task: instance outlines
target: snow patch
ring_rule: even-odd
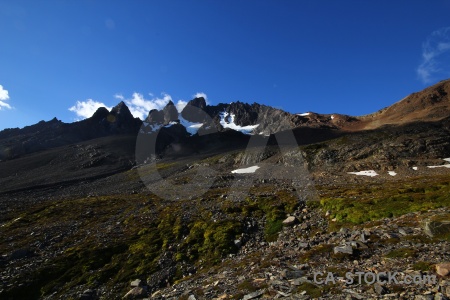
[[[412,167],[413,170],[418,170],[418,167]]]
[[[392,176],[396,176],[398,174],[394,171],[388,171],[388,174]]]
[[[304,113],[301,113],[296,115],[303,116],[307,116],[311,114],[308,112]]]
[[[450,168],[450,164],[443,164],[445,165],[432,166],[428,166],[428,168]],[[442,160],[449,162],[450,162],[450,158],[445,158]]]
[[[169,128],[174,125],[177,124],[178,124],[178,122],[172,121],[171,122],[163,127],[168,128]]]
[[[255,173],[255,171],[261,167],[258,166],[254,166],[246,168],[238,169],[231,171],[231,173],[241,174],[250,173]]]
[[[258,127],[259,125],[260,124],[243,126],[236,125],[234,120],[235,116],[234,114],[230,114],[226,112],[222,112],[221,114],[220,112],[220,124],[221,124],[223,128],[229,128],[234,130],[239,131],[242,133],[250,135],[253,133],[254,129]]]
[[[444,164],[446,165],[432,166],[426,166],[429,168],[442,168],[440,167],[446,168],[450,168],[450,164]]]
[[[194,123],[187,120],[182,117],[181,114],[179,114],[179,118],[180,124],[184,126],[186,129],[186,131],[192,135],[195,135],[198,131],[204,124],[202,123]]]
[[[373,170],[364,170],[366,171],[352,172],[348,172],[348,174],[352,174],[360,176],[368,176],[373,177],[379,175]]]
[[[334,115],[331,115],[331,116],[332,121],[335,117]]]
[[[148,134],[159,130],[163,125],[164,124],[151,124],[147,122],[143,122],[143,127],[144,125],[145,130],[140,129],[142,130],[139,132],[143,133],[147,133]]]

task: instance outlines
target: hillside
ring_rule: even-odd
[[[449,97],[450,81],[446,80],[414,94],[374,114],[359,117],[313,113],[298,115],[260,104],[231,103],[208,106],[203,98],[192,99],[180,113],[170,101],[162,111],[152,110],[144,121],[133,118],[126,104],[122,102],[111,110],[102,107],[91,118],[68,125],[56,119],[19,129],[0,131],[0,299],[264,299],[445,299],[450,296],[450,281],[443,264],[450,262],[450,130]],[[316,282],[313,275],[319,273],[345,277],[347,272],[398,272],[398,281],[412,276],[436,276],[436,282],[423,282],[419,284],[346,282],[340,278],[326,284]]]

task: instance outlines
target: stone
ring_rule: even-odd
[[[188,300],[197,300],[195,296],[194,295],[190,295],[188,298]]]
[[[445,289],[445,293],[449,298],[450,296],[450,286],[448,286],[442,289]]]
[[[300,277],[302,278],[298,278],[291,280],[290,281],[291,285],[300,286],[302,284],[308,282],[306,283],[311,283],[311,281],[306,277]]]
[[[246,295],[241,299],[243,300],[248,300],[257,298],[263,295],[265,291],[266,290],[260,290]]]
[[[416,295],[414,298],[414,300],[434,300],[434,296],[432,295]]]
[[[436,271],[438,275],[442,276],[446,276],[450,274],[450,262],[448,262],[446,263],[437,264],[436,267]]]
[[[366,243],[367,242],[366,235],[364,232],[363,233],[362,232],[360,236],[360,240],[362,243]]]
[[[298,244],[298,248],[301,249],[308,248],[309,245],[307,244],[309,243],[301,242]]]
[[[443,237],[450,236],[450,221],[431,220],[427,220],[424,224],[424,232],[430,237]]]
[[[88,289],[86,290],[80,295],[79,300],[91,300],[96,299],[96,292],[94,290]]]
[[[123,298],[126,299],[133,299],[141,297],[141,298],[146,296],[147,294],[146,289],[145,289],[142,287],[135,287],[129,291]]]
[[[300,270],[293,270],[283,269],[280,274],[282,278],[287,279],[287,280],[299,278],[303,276],[304,274],[304,272]]]
[[[381,295],[383,295],[387,293],[387,292],[386,288],[382,286],[382,285],[377,282],[376,282],[373,287],[376,294]]]
[[[287,218],[282,222],[284,226],[291,226],[295,225],[298,221],[295,216],[290,216]]]
[[[130,285],[132,286],[130,287],[138,287],[143,286],[143,284],[142,280],[138,279],[134,280],[133,280]]]
[[[434,300],[448,300],[448,297],[447,297],[441,293],[436,293],[434,297]]]
[[[399,228],[398,230],[401,235],[406,236],[414,232],[409,228]]]
[[[338,246],[334,247],[334,252],[335,254],[339,253],[343,253],[352,255],[353,253],[353,249],[350,245],[346,245],[344,246]]]

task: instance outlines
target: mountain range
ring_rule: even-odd
[[[56,118],[26,127],[0,130],[0,279],[0,298],[9,299],[120,299],[127,292],[130,281],[135,294],[128,292],[126,298],[183,299],[249,299],[289,295],[314,297],[317,291],[339,300],[342,290],[311,284],[311,275],[301,282],[303,268],[324,268],[323,256],[329,258],[333,268],[348,268],[352,261],[380,263],[386,252],[412,247],[415,256],[430,266],[450,260],[448,248],[448,232],[427,241],[421,221],[450,224],[448,159],[450,155],[450,80],[444,80],[374,113],[362,116],[308,112],[291,113],[258,103],[233,102],[229,104],[207,105],[204,98],[194,98],[179,112],[171,101],[161,110],[150,110],[145,120],[135,119],[123,101],[111,109],[100,108],[88,119],[66,124]],[[439,248],[435,257],[419,250],[417,244]],[[392,285],[369,291],[376,294],[397,293]],[[400,287],[409,296],[420,292],[416,287]],[[399,226],[409,234],[393,235],[385,230],[398,230]],[[338,241],[350,247],[346,253],[339,253]],[[380,228],[374,223],[393,218]],[[394,261],[407,269],[407,260]],[[309,263],[300,268],[295,260]],[[364,237],[356,243],[355,232]],[[322,259],[315,255],[324,251]]]

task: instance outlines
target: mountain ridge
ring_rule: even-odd
[[[333,131],[355,132],[374,129],[387,125],[399,125],[417,121],[424,122],[441,120],[450,114],[450,80],[444,80],[419,92],[410,95],[390,106],[368,115],[360,116],[354,116],[339,114],[321,114],[311,112],[307,114],[294,114],[262,104],[255,103],[250,104],[237,101],[227,104],[207,105],[205,99],[200,97],[191,99],[181,112],[177,111],[173,102],[169,102],[162,110],[150,110],[147,117],[144,121],[133,117],[127,105],[122,101],[109,111],[105,108],[100,108],[89,118],[74,123],[65,123],[55,118],[47,122],[43,121],[23,128],[6,129],[0,132],[0,160],[9,159],[25,154],[96,138],[119,134],[138,134],[140,127],[142,132],[143,125],[150,125],[146,133],[157,131],[163,127],[170,130],[171,123],[178,123],[186,129],[186,133],[191,135],[196,133],[203,134],[211,132],[211,128],[219,132],[227,130],[238,130],[245,134],[258,134],[266,136],[285,130],[291,130],[295,128],[317,128]],[[181,134],[182,128],[172,127]],[[181,117],[185,123],[180,123]]]

